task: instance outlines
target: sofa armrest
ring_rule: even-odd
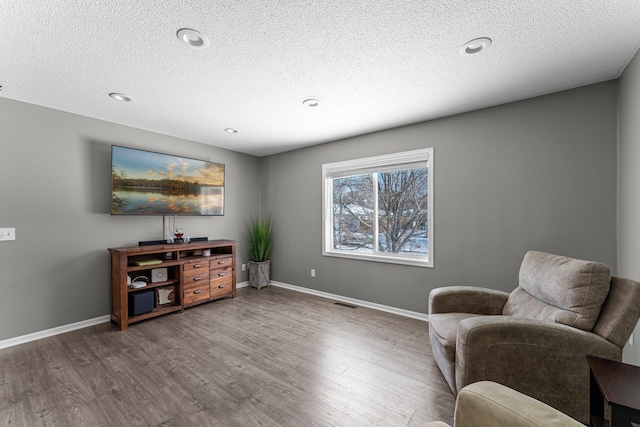
[[[430,293],[429,298],[429,314],[442,313],[449,313],[453,312],[492,315],[501,314],[504,306],[509,296],[509,293],[501,291],[483,288],[464,286],[454,286],[433,289]]]
[[[540,426],[551,427],[555,426],[570,427],[584,427],[582,424],[557,410],[537,400],[516,391],[494,382],[483,381],[472,384],[462,389],[457,399],[455,413],[456,427],[464,427],[468,426],[481,427],[507,426],[512,427],[535,427]]]
[[[485,380],[498,382],[550,405],[584,423],[588,423],[589,369],[585,356],[592,355],[613,360],[621,360],[622,349],[594,333],[559,324],[506,316],[488,316],[464,319],[458,324],[455,363],[456,388],[458,392],[468,384]]]

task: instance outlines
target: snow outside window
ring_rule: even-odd
[[[323,164],[323,255],[429,267],[433,267],[433,148],[418,150],[327,164]]]

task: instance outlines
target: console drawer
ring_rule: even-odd
[[[227,278],[228,278],[232,277],[233,273],[233,269],[230,267],[222,267],[224,268],[219,268],[211,269],[209,272],[209,278],[212,280]]]
[[[209,279],[209,272],[208,271],[204,272],[194,272],[193,276],[190,271],[188,276],[185,272],[184,279],[184,286],[186,287],[192,285],[197,285],[201,283],[207,283]]]
[[[197,262],[195,263],[183,264],[183,271],[185,276],[203,276],[208,274],[209,270],[209,262]]]
[[[223,277],[219,278],[212,278],[210,281],[210,295],[212,299],[220,297],[229,294],[233,293],[232,284],[232,277]]]
[[[210,266],[211,270],[218,268],[226,268],[224,267],[232,268],[233,262],[233,260],[231,256],[224,256],[222,257],[218,257],[210,261]]]
[[[208,283],[204,282],[197,285],[185,285],[184,292],[184,303],[189,304],[200,301],[207,300],[210,298],[210,291]]]

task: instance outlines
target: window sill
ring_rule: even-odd
[[[433,268],[433,259],[420,259],[416,257],[397,255],[378,255],[363,253],[349,253],[338,251],[328,251],[324,250],[322,255],[326,256],[350,259],[375,262],[396,264],[429,268]]]

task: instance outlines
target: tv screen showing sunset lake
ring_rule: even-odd
[[[224,215],[224,198],[225,166],[222,164],[118,146],[113,145],[112,150],[112,194],[111,213],[130,215]]]

